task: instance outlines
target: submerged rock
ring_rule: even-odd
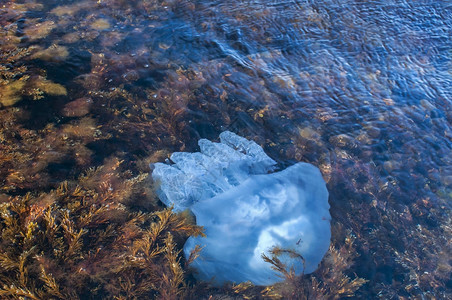
[[[304,258],[305,262],[282,258],[289,266],[293,266],[296,273],[309,273],[315,270],[328,249],[330,241],[330,219],[327,188],[319,170],[310,164],[298,163],[282,171],[269,174],[273,170],[276,163],[264,153],[263,149],[255,143],[230,132],[223,132],[220,136],[221,143],[214,143],[204,139],[199,140],[201,152],[193,153],[173,153],[170,158],[174,164],[155,163],[152,176],[157,186],[157,192],[162,202],[180,211],[188,208],[196,215],[197,224],[205,227],[206,238],[189,238],[184,247],[186,258],[197,244],[204,247],[198,259],[192,264],[197,270],[199,279],[208,280],[212,279],[218,284],[228,281],[238,282],[249,281],[259,285],[269,285],[282,279],[260,256],[264,253],[270,257],[269,250],[275,246],[297,252]]]
[[[84,116],[89,113],[89,111],[93,101],[89,98],[79,98],[77,99],[67,103],[62,110],[62,115],[68,117],[80,117]]]

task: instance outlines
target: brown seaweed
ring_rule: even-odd
[[[141,176],[116,183],[117,177],[109,175],[112,169],[99,168],[86,174],[78,186],[64,181],[57,190],[37,195],[16,196],[1,204],[0,211],[1,254],[0,259],[0,295],[6,299],[15,299],[22,296],[34,299],[80,299],[88,295],[90,299],[98,295],[111,299],[123,297],[130,299],[142,296],[169,299],[183,296],[187,285],[180,252],[177,248],[177,243],[182,243],[188,235],[202,235],[202,228],[192,224],[184,215],[173,213],[170,208],[161,211],[149,212],[132,211],[122,204],[127,195],[132,196],[135,186],[143,183],[145,177]],[[103,179],[97,189],[88,188],[98,179]]]

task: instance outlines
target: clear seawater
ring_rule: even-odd
[[[362,298],[424,297],[449,295],[452,287],[451,269],[452,129],[452,2],[444,0],[398,0],[376,1],[352,0],[274,0],[64,1],[37,0],[42,6],[28,8],[14,15],[14,8],[0,14],[3,25],[13,27],[21,46],[65,47],[68,55],[54,54],[25,60],[29,72],[44,73],[47,79],[66,87],[67,95],[52,96],[36,101],[26,98],[14,105],[28,113],[23,120],[31,130],[41,130],[50,123],[57,127],[89,117],[106,138],[95,140],[86,139],[87,159],[78,161],[72,151],[65,158],[49,165],[45,171],[50,183],[43,190],[66,178],[73,178],[91,166],[99,165],[112,154],[121,157],[132,171],[139,168],[133,162],[158,151],[198,151],[196,143],[199,138],[216,139],[221,131],[228,130],[255,141],[282,167],[301,161],[312,163],[320,168],[328,186],[333,223],[356,236],[358,257],[349,272],[370,281],[356,293]],[[73,113],[77,106],[67,104],[79,98],[88,98],[92,101],[86,113]],[[31,27],[46,22],[54,22],[47,34],[36,37]],[[119,90],[129,96],[120,97],[113,92]]]

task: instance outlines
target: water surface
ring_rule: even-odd
[[[3,111],[16,107],[26,112],[20,119],[29,130],[62,129],[69,124],[96,127],[95,133],[81,131],[67,133],[77,146],[66,148],[44,168],[34,172],[45,175],[46,181],[19,185],[13,180],[3,182],[9,194],[18,194],[33,190],[47,190],[63,179],[76,177],[88,167],[102,164],[106,157],[119,156],[133,173],[141,170],[138,161],[158,151],[197,151],[196,141],[200,138],[215,139],[223,130],[231,130],[262,145],[267,153],[283,167],[299,161],[309,162],[319,167],[328,185],[333,223],[356,237],[356,247],[360,255],[348,272],[370,281],[356,293],[362,297],[447,297],[451,290],[450,214],[452,191],[452,5],[446,1],[269,1],[262,0],[246,1],[175,1],[64,1],[38,1],[22,9],[10,5],[2,10],[1,20],[21,47],[38,46],[25,63],[32,78],[38,74],[67,88],[67,94],[45,92],[45,98],[34,102],[32,92],[13,105],[4,105]],[[341,239],[341,234],[333,234],[333,241]]]

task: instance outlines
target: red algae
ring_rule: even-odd
[[[62,115],[68,117],[80,117],[84,116],[89,113],[90,108],[92,104],[92,99],[88,98],[80,98],[78,99],[77,99],[67,103],[62,110]]]

